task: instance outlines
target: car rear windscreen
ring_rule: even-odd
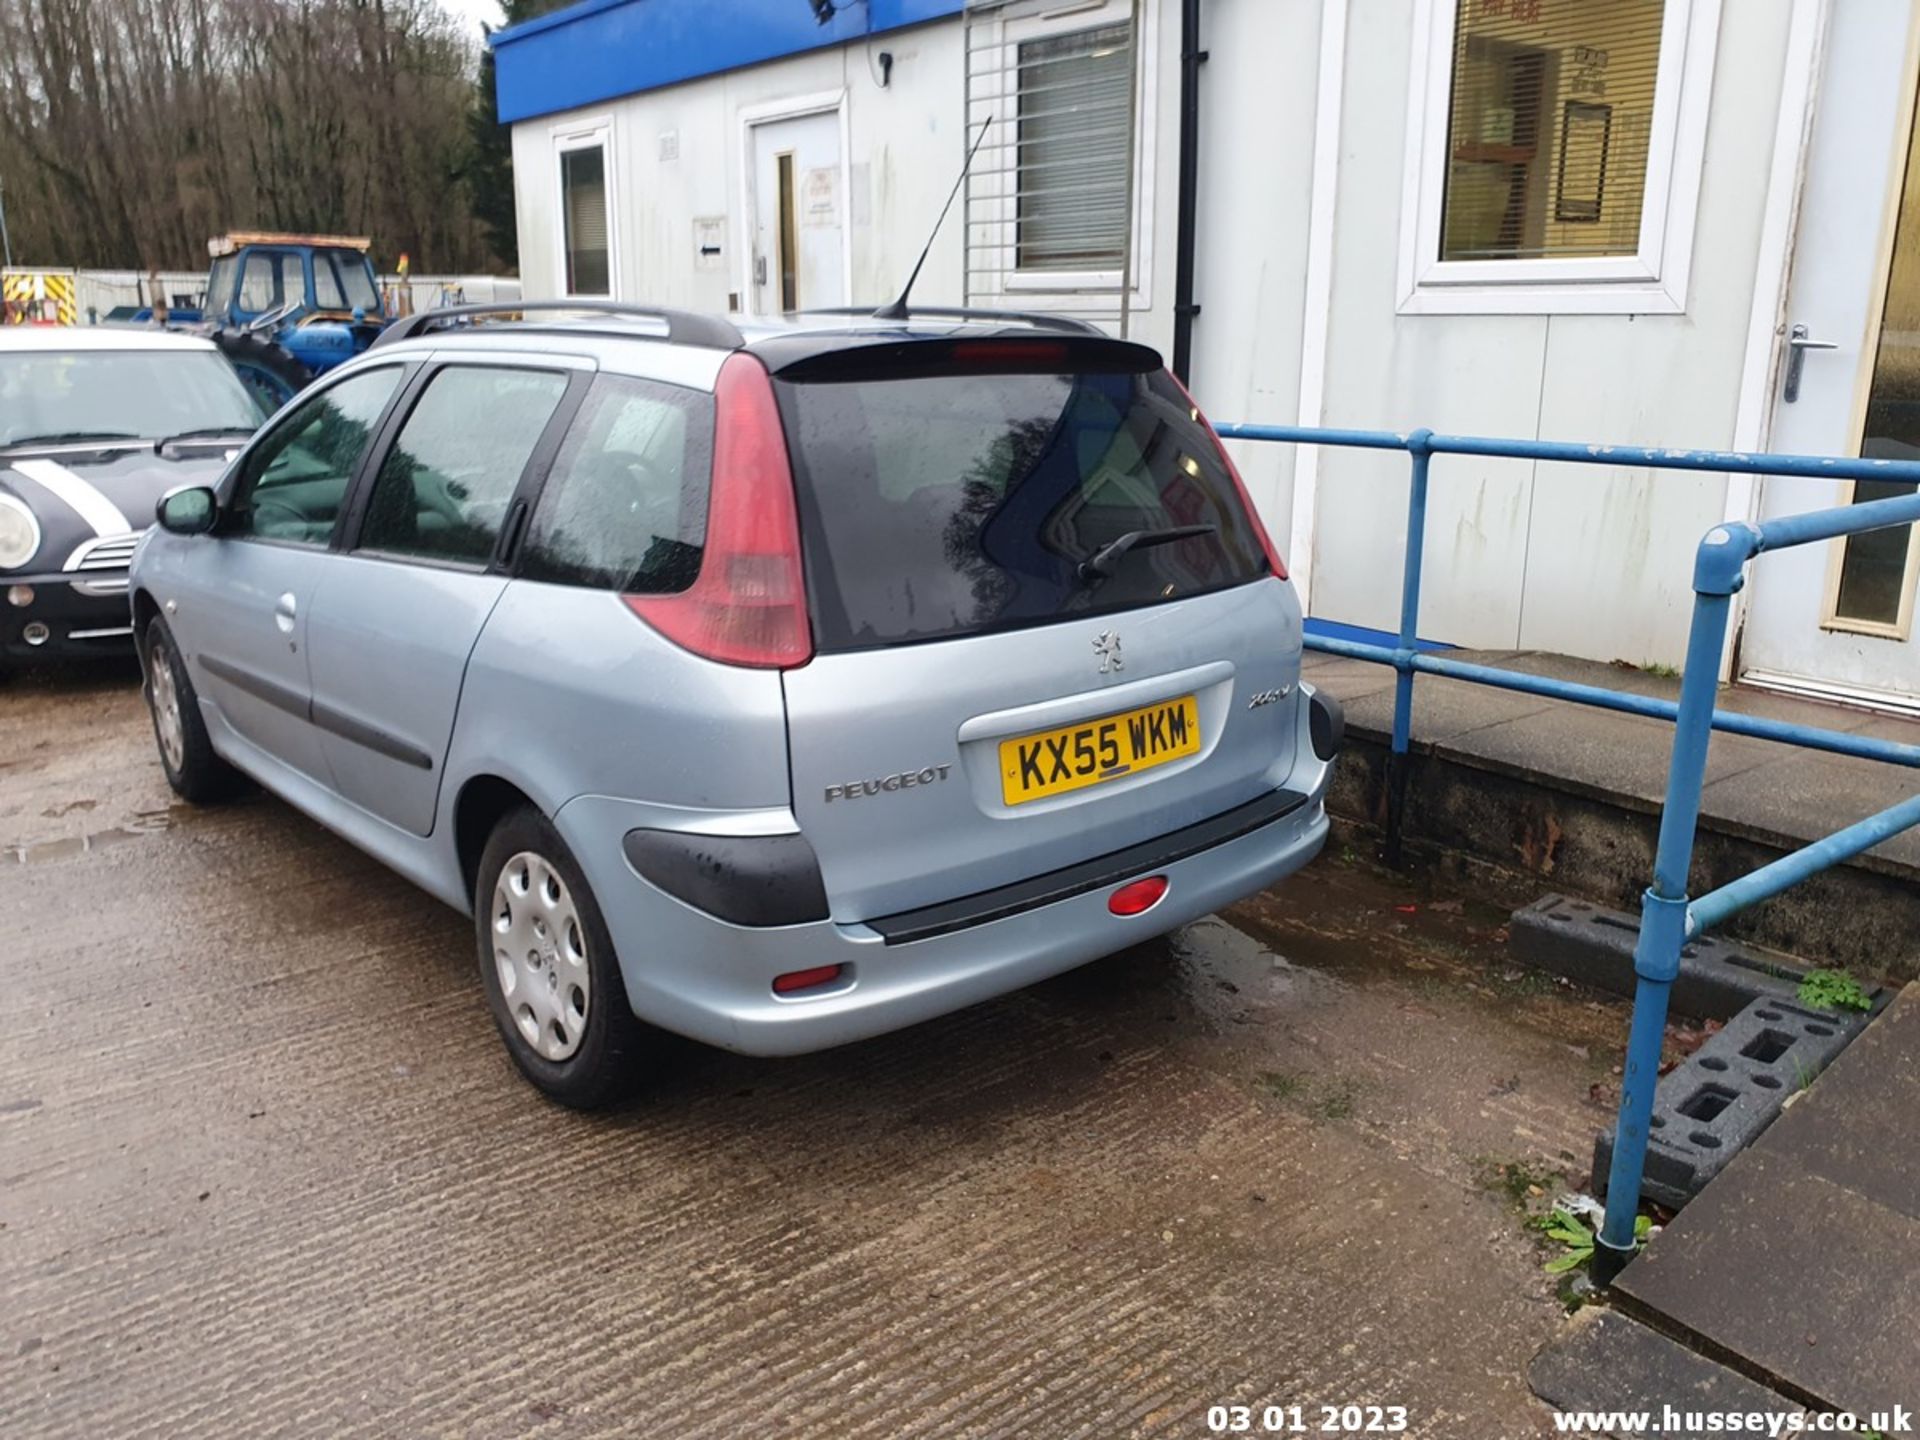
[[[949,374],[887,379],[779,381],[777,388],[795,470],[816,643],[824,650],[864,648],[1020,627],[1150,605],[1248,582],[1271,573],[1263,549],[1209,433],[1165,372],[1069,374]],[[1133,546],[1089,572],[1083,564],[1129,534]],[[1165,543],[1163,531],[1210,527]]]

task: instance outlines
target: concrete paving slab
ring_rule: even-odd
[[[1591,1307],[1577,1314],[1563,1335],[1541,1350],[1530,1366],[1529,1380],[1535,1394],[1560,1411],[1642,1412],[1664,1417],[1665,1411],[1787,1415],[1802,1413],[1804,1407],[1707,1358],[1620,1312]],[[1630,1428],[1614,1432],[1622,1440],[1648,1432]]]
[[[1390,667],[1345,658],[1307,652],[1303,659],[1302,674],[1309,682],[1347,704],[1360,697],[1384,690],[1391,692],[1395,682],[1395,673]]]
[[[1910,987],[1780,1119],[1768,1147],[1818,1175],[1915,1220],[1920,1220],[1920,1137],[1916,1137],[1916,1117],[1920,1117],[1920,987]]]
[[[1752,1148],[1741,1155],[1618,1277],[1617,1290],[1666,1328],[1679,1327],[1813,1402],[1862,1415],[1920,1402],[1920,1328],[1913,1323],[1913,1297],[1920,1288],[1920,1222],[1913,1190],[1920,1171],[1920,1131],[1912,1123],[1920,1057],[1920,987],[1911,987]]]
[[[1441,743],[1442,751],[1464,759],[1502,766],[1530,780],[1597,797],[1621,797],[1656,806],[1663,799],[1672,744],[1673,727],[1665,721],[1546,701],[1545,707],[1500,723],[1469,728]],[[1762,741],[1720,734],[1709,747],[1708,779],[1736,776],[1773,758],[1777,748]]]
[[[1486,688],[1440,677],[1422,676],[1416,681],[1413,710],[1413,739],[1415,748],[1423,750],[1451,741],[1466,733],[1526,715],[1537,714],[1553,706],[1555,702],[1531,695]],[[1391,734],[1394,696],[1391,687],[1362,695],[1347,706],[1348,727],[1383,739]]]
[[[1861,1413],[1914,1404],[1920,1385],[1920,1329],[1914,1327],[1910,1300],[1920,1282],[1920,1223],[1759,1147],[1741,1157],[1621,1274],[1617,1287],[1639,1306],[1725,1350],[1818,1404]]]
[[[1716,737],[1716,751],[1728,740],[1766,748],[1765,762],[1716,775],[1711,772],[1702,797],[1703,815],[1711,822],[1737,833],[1763,838],[1780,837],[1806,844],[1920,792],[1920,770],[1852,757],[1802,751],[1738,737]],[[1909,831],[1870,851],[1863,861],[1883,860],[1907,870],[1920,866],[1920,831]],[[1915,723],[1882,718],[1862,722],[1854,731],[1875,738],[1913,740],[1920,732]]]

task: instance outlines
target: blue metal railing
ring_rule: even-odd
[[[1731,916],[1920,823],[1920,796],[1904,801],[1693,900],[1687,890],[1711,733],[1715,730],[1920,768],[1920,746],[1723,711],[1715,705],[1732,604],[1750,560],[1762,553],[1920,521],[1920,493],[1762,521],[1726,523],[1711,530],[1698,546],[1693,584],[1695,601],[1678,702],[1450,659],[1420,650],[1416,642],[1432,458],[1444,454],[1675,470],[1920,484],[1920,463],[1759,453],[1687,451],[1438,435],[1424,428],[1407,433],[1222,423],[1218,433],[1234,439],[1402,451],[1410,456],[1411,481],[1398,643],[1393,647],[1322,636],[1306,637],[1310,650],[1393,666],[1397,679],[1387,779],[1389,857],[1399,857],[1408,776],[1414,677],[1430,674],[1675,722],[1675,732],[1651,888],[1645,892],[1635,957],[1636,987],[1607,1194],[1628,1199],[1608,1206],[1595,1254],[1595,1278],[1606,1283],[1630,1256],[1670,993],[1686,941]]]

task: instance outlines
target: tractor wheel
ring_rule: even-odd
[[[233,327],[218,327],[208,336],[259,398],[267,414],[276,411],[309,383],[313,373],[285,347],[258,333]]]

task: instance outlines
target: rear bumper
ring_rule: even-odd
[[[621,838],[634,824],[635,806],[601,797],[583,797],[562,808],[555,821],[592,883],[614,939],[632,1008],[642,1019],[715,1046],[753,1055],[792,1055],[823,1049],[909,1026],[1031,984],[1174,929],[1270,885],[1303,866],[1322,848],[1328,831],[1323,799],[1328,765],[1312,766],[1312,786],[1269,821],[1181,858],[1136,872],[1167,876],[1168,893],[1152,910],[1134,917],[1116,917],[1106,907],[1111,884],[927,938],[891,944],[875,925],[831,921],[771,928],[732,926],[663,894],[637,876],[622,857]],[[776,996],[770,986],[778,974],[835,964],[844,968],[838,981],[799,996]]]
[[[32,575],[0,574],[0,658],[14,660],[131,650],[132,627],[126,572],[87,572],[82,579],[71,573]],[[24,606],[15,605],[7,596],[19,586],[33,590],[32,602]]]

